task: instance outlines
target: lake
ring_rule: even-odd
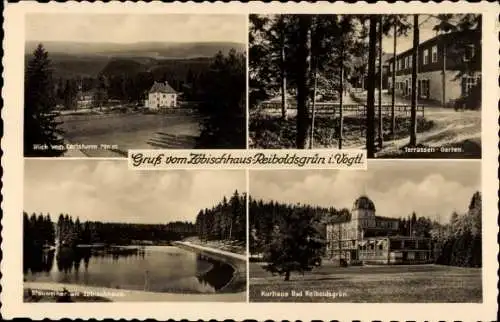
[[[81,248],[73,249],[67,248],[30,254],[24,263],[24,281],[67,283],[121,289],[142,290],[154,292],[185,293],[214,293],[223,291],[225,287],[232,279],[235,272],[232,266],[221,262],[215,261],[192,252],[172,246],[149,246],[136,250],[126,251],[126,246],[111,252],[87,248]]]

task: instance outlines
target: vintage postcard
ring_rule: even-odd
[[[186,14],[114,14],[76,12],[61,15],[57,13],[34,13],[25,15],[24,157],[60,156],[65,157],[126,157],[128,149],[135,148],[161,149],[184,148],[246,148],[246,142],[246,19],[246,15]],[[51,95],[45,98],[37,95],[48,86],[52,89]],[[37,129],[47,127],[50,135]],[[38,76],[47,81],[42,84],[37,81]],[[220,122],[229,122],[223,127]]]
[[[293,14],[250,15],[249,38],[249,58],[250,146],[254,148],[365,148],[371,158],[481,158],[481,106],[482,14],[443,14],[389,14],[370,17],[356,14],[315,14],[298,16]]]
[[[249,192],[250,246],[250,302],[343,302],[396,303],[451,302],[482,303],[482,231],[481,162],[436,162],[427,161],[415,162],[386,160],[371,163],[367,171],[318,170],[298,171],[289,170],[273,171],[251,171]]]
[[[1,315],[6,318],[247,320],[469,321],[496,320],[498,271],[498,111],[499,7],[488,3],[316,3],[206,2],[156,3],[40,3],[34,2],[6,3],[4,14],[3,70],[2,205]]]
[[[27,159],[25,165],[23,215],[23,302],[188,301],[229,302],[246,300],[246,174],[244,170],[234,171],[205,170],[149,172],[129,171],[126,160],[111,161]]]

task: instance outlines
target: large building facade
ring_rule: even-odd
[[[420,44],[418,48],[417,63],[417,98],[439,102],[444,106],[452,106],[456,100],[469,95],[472,88],[480,84],[481,76],[481,30],[472,30],[465,32],[455,32],[438,35]],[[395,67],[396,72],[395,89],[396,94],[405,97],[410,97],[412,86],[413,49],[409,49],[388,60],[390,75]],[[389,77],[389,88],[393,88],[392,77]],[[467,73],[462,72],[467,69]]]
[[[326,258],[333,261],[348,264],[416,264],[432,262],[432,244],[430,239],[421,237],[399,235],[399,219],[376,216],[374,203],[367,196],[362,196],[354,202],[350,216],[338,217],[326,225]]]

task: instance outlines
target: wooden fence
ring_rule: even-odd
[[[334,116],[339,115],[340,105],[339,103],[316,103],[315,108],[316,115],[326,116],[330,115]],[[343,111],[344,115],[351,114],[364,117],[366,116],[366,104],[343,104]],[[411,106],[406,104],[395,104],[394,109],[396,114],[408,116],[411,114]],[[266,110],[281,111],[281,102],[264,102],[260,104],[260,108]],[[391,114],[392,106],[391,104],[382,104],[382,114],[385,115]],[[425,115],[425,109],[424,105],[417,105],[417,116],[420,112],[423,118]],[[287,108],[290,110],[296,110],[296,103],[292,104],[288,104]],[[378,105],[375,103],[375,115],[378,115]],[[312,104],[309,104],[309,112],[312,113]]]

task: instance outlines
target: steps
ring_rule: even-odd
[[[173,134],[162,132],[157,132],[146,142],[150,145],[156,148],[167,149],[191,149],[195,147],[196,143],[196,136],[185,135]]]

